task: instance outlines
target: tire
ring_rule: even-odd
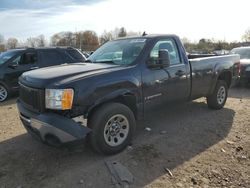
[[[9,96],[9,92],[7,88],[8,87],[3,86],[5,85],[0,84],[0,102],[3,102],[7,100]]]
[[[111,155],[109,154],[114,154],[118,153],[124,149],[129,145],[132,139],[135,129],[136,123],[134,115],[132,111],[126,106],[122,104],[118,103],[107,103],[98,108],[91,116],[88,121],[88,127],[92,129],[92,132],[88,136],[88,140],[95,152]]]
[[[228,87],[225,81],[221,80],[218,80],[214,90],[212,94],[213,95],[208,96],[207,99],[207,103],[209,108],[213,109],[218,110],[224,107],[225,104],[227,99],[228,93]]]

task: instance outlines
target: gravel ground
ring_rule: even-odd
[[[217,111],[208,109],[204,98],[185,104],[173,106],[167,106],[165,110],[156,111],[147,117],[145,121],[139,122],[133,145],[123,152],[114,156],[103,156],[96,154],[83,144],[76,147],[66,147],[59,149],[49,147],[38,142],[26,133],[19,120],[15,102],[16,98],[0,104],[0,188],[5,187],[11,188],[42,187],[116,187],[111,180],[111,176],[104,161],[119,161],[134,175],[134,181],[129,187],[243,187],[250,188],[250,89],[235,88],[230,90],[230,95],[224,109]],[[144,127],[150,127],[152,131],[146,131]]]

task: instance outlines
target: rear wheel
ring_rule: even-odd
[[[88,125],[92,130],[88,138],[91,145],[94,150],[100,153],[109,154],[114,154],[119,152],[123,150],[131,141],[133,133],[135,129],[135,120],[133,112],[126,106],[122,104],[118,103],[109,103],[102,106],[93,113],[89,119]]]
[[[5,86],[1,85],[0,86],[0,102],[1,102],[5,101],[8,97],[9,93],[8,94],[8,90]]]
[[[222,109],[226,102],[228,94],[228,87],[225,81],[221,80],[218,80],[215,88],[212,94],[213,95],[208,96],[207,99],[207,103],[209,108],[214,109]]]

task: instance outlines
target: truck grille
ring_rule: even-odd
[[[19,82],[20,86],[19,93],[19,97],[22,103],[29,109],[36,112],[40,112],[43,111],[44,107],[44,90],[33,88],[26,86],[20,83]]]

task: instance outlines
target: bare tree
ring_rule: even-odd
[[[44,35],[40,35],[36,37],[37,41],[36,39],[37,47],[45,47],[46,43],[46,41]]]
[[[100,37],[100,43],[103,44],[107,42],[108,41],[113,40],[113,37],[111,32],[108,32],[105,30]]]
[[[54,34],[51,38],[51,45],[54,46],[75,46],[75,34],[71,32],[62,32]]]
[[[78,32],[74,33],[75,37],[75,40],[74,43],[75,41],[74,45],[75,47],[81,49],[83,34],[83,32],[79,31],[81,32]]]
[[[114,30],[110,31],[112,34],[113,39],[115,39],[119,37],[118,34],[119,36],[120,28],[116,27]]]
[[[36,47],[37,39],[34,37],[29,37],[27,40],[27,42],[28,46],[33,48]]]
[[[245,42],[250,42],[250,28],[246,30],[244,35],[242,36],[242,40]]]
[[[13,49],[17,47],[18,41],[16,38],[9,38],[7,41],[7,46],[9,49]]]
[[[61,40],[61,36],[60,38],[59,34],[54,34],[51,38],[51,45],[53,46],[57,46],[60,40]]]
[[[4,44],[0,44],[0,52],[6,51],[5,50],[5,45]]]
[[[3,35],[0,34],[0,44],[3,44],[4,43],[4,39]]]
[[[67,46],[67,39],[65,37],[65,32],[62,32],[55,34],[58,40],[55,46]]]
[[[91,51],[96,50],[97,47],[98,49],[99,44],[98,37],[96,33],[96,32],[89,30],[85,31],[82,34],[83,39],[82,39],[81,43],[82,41],[82,50]]]
[[[75,37],[74,33],[70,32],[66,32],[63,34],[63,38],[65,39],[65,46],[73,46],[75,42],[74,43]]]
[[[125,28],[123,27],[121,27],[118,34],[118,37],[123,37],[127,36],[127,33]]]
[[[104,36],[105,37],[102,37],[110,40],[112,40],[116,39],[120,36],[119,35],[121,28],[116,27],[116,28],[110,31],[106,31],[106,29],[102,35]]]
[[[102,33],[99,39],[101,44],[102,44],[108,41],[113,40],[119,37],[132,36],[139,36],[142,34],[139,32],[135,32],[131,31],[127,32],[125,28],[123,27],[119,28],[116,28],[110,31],[106,31],[106,30]]]
[[[0,34],[0,52],[5,51],[4,39],[3,35]]]

